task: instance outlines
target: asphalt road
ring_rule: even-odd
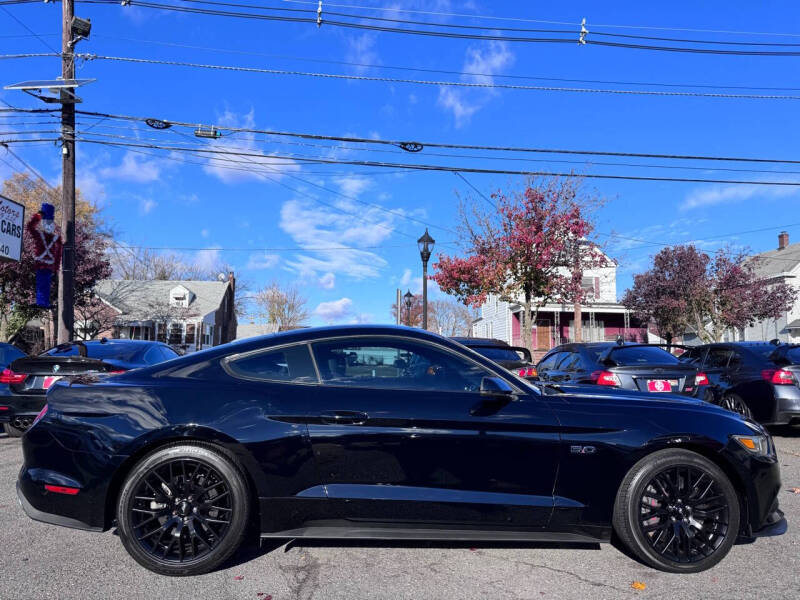
[[[755,599],[800,598],[800,494],[792,494],[787,488],[800,486],[800,430],[775,432],[784,486],[779,500],[790,524],[786,535],[734,547],[728,557],[714,569],[695,575],[670,575],[653,570],[636,562],[611,545],[575,547],[548,545],[495,545],[335,543],[292,542],[278,546],[249,547],[237,554],[224,570],[195,578],[168,578],[145,571],[127,555],[114,533],[97,534],[45,525],[28,519],[17,504],[14,483],[22,461],[19,441],[0,434],[0,600],[57,598],[62,599],[247,599],[252,600],[325,599],[423,599],[578,598],[583,599],[618,598]],[[634,581],[646,585],[642,591],[632,588]]]

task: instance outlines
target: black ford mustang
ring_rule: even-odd
[[[736,540],[781,532],[786,526],[778,507],[779,468],[771,438],[760,425],[714,405],[671,394],[657,396],[611,389],[549,386],[541,390],[476,353],[445,338],[416,329],[375,326],[354,326],[299,330],[229,344],[158,365],[94,381],[59,382],[49,390],[46,407],[23,438],[24,464],[17,481],[19,502],[31,518],[55,524],[100,531],[115,526],[125,547],[143,566],[162,574],[187,575],[212,571],[238,548],[250,523],[258,523],[262,537],[365,538],[608,542],[614,530],[631,551],[651,566],[671,572],[694,572],[709,568],[724,557]]]

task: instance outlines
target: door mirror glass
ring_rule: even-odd
[[[487,376],[482,379],[480,388],[481,394],[492,396],[508,396],[513,394],[513,388],[504,380],[498,377],[489,377]]]

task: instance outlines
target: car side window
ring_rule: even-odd
[[[494,375],[479,365],[469,360],[425,344],[399,339],[359,339],[336,340],[312,344],[314,355],[323,383],[346,386],[449,391],[479,391],[483,377]]]
[[[164,360],[162,352],[160,347],[156,346],[151,346],[145,353],[143,358],[143,362],[148,365],[158,364]]]
[[[180,356],[176,351],[171,348],[167,346],[160,346],[163,361],[171,360]]]
[[[556,352],[545,357],[539,364],[537,369],[540,371],[550,369],[552,369],[562,353]]]
[[[708,353],[705,366],[708,368],[726,368],[733,353],[731,350],[724,348],[711,348]]]
[[[312,360],[307,345],[303,344],[270,351],[266,351],[248,355],[228,362],[227,367],[233,374],[251,379],[304,383],[317,383],[318,381]]]
[[[563,358],[559,362],[556,369],[563,371],[574,371],[577,367],[580,362],[580,358],[578,353],[572,352],[565,352]]]
[[[744,363],[744,359],[742,355],[738,352],[732,350],[728,365],[728,369],[737,369],[741,368]]]

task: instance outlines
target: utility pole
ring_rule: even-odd
[[[72,340],[74,321],[74,284],[75,250],[75,111],[74,98],[70,96],[68,91],[61,90],[62,160],[61,225],[63,240],[63,250],[58,284],[58,319],[57,342],[61,344]],[[62,0],[62,79],[71,80],[75,78],[74,45],[72,27],[74,12],[74,0]]]

